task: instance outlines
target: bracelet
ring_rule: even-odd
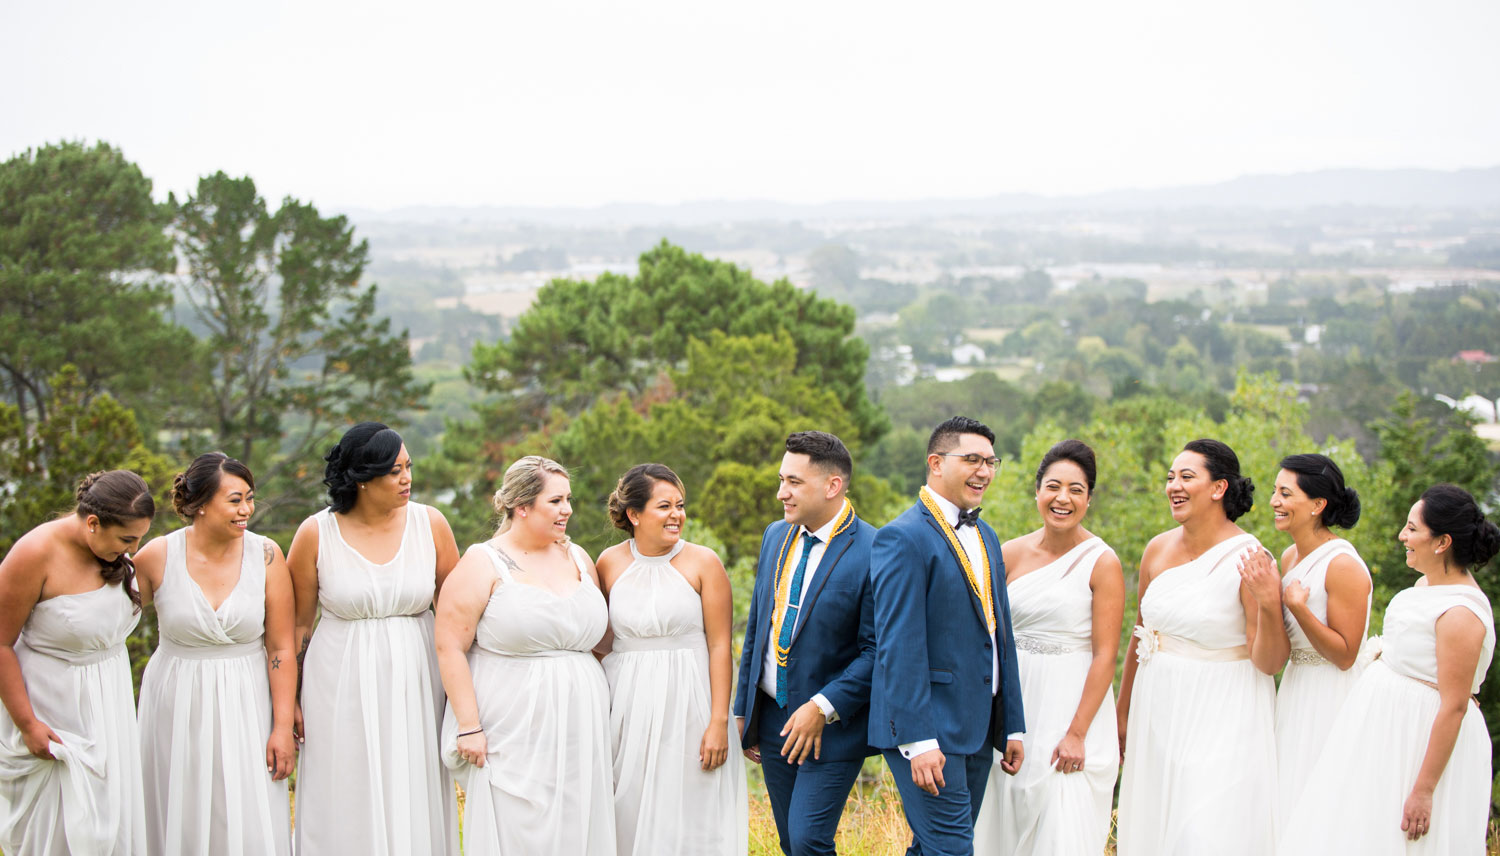
[[[457,735],[459,738],[466,736],[483,733],[483,727],[467,732],[462,732]]]

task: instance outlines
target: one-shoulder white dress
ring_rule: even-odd
[[[709,669],[701,596],[670,562],[686,544],[680,541],[664,556],[641,556],[633,540],[627,542],[634,559],[610,588],[609,617],[614,634],[613,651],[603,662],[611,693],[610,726],[613,747],[614,805],[619,856],[744,856],[748,849],[748,808],[746,782],[737,732],[726,737],[730,748],[726,762],[711,772],[702,771],[698,749],[712,714]]]
[[[140,619],[120,584],[110,584],[89,592],[51,597],[35,604],[15,646],[34,714],[63,741],[50,747],[55,761],[33,757],[10,717],[0,712],[0,849],[8,856],[141,856],[147,852],[141,785],[140,748],[130,662],[124,642]]]
[[[482,615],[467,657],[488,749],[485,767],[475,767],[456,755],[457,722],[450,706],[445,713],[442,728],[443,759],[465,790],[464,847],[465,856],[513,856],[549,854],[560,856],[614,856],[616,845],[612,796],[608,687],[601,666],[591,652],[607,629],[608,611],[579,547],[570,547],[579,570],[578,585],[565,596],[515,580],[500,555],[486,543],[470,548],[484,553],[493,564],[498,580]]]
[[[1405,804],[1423,761],[1439,704],[1437,680],[1436,621],[1449,610],[1468,609],[1485,624],[1485,636],[1470,691],[1477,692],[1491,664],[1495,642],[1493,612],[1485,593],[1468,585],[1415,586],[1399,592],[1386,607],[1381,656],[1365,669],[1329,730],[1327,741],[1280,835],[1277,853],[1287,856],[1340,853],[1374,856],[1484,853],[1491,791],[1491,740],[1479,707],[1468,704],[1453,750],[1434,791],[1429,832],[1415,842],[1407,841],[1400,827]]]
[[[296,852],[301,856],[458,854],[456,791],[440,757],[438,739],[444,698],[436,661],[432,607],[436,584],[436,556],[427,507],[411,501],[407,506],[403,539],[395,557],[382,564],[371,562],[348,545],[341,535],[336,516],[327,508],[314,515],[319,527],[318,592],[321,614],[304,661],[302,705],[305,732],[296,782]]]
[[[1303,629],[1289,611],[1284,609],[1284,620],[1291,645],[1291,654],[1278,688],[1276,700],[1276,732],[1278,763],[1278,819],[1284,821],[1289,815],[1323,746],[1334,719],[1364,668],[1359,662],[1347,670],[1340,670],[1316,652]],[[1351,544],[1345,539],[1335,539],[1316,548],[1283,577],[1282,589],[1295,580],[1308,589],[1307,607],[1321,623],[1327,624],[1328,597],[1326,575],[1331,561],[1342,554],[1353,557],[1368,579],[1369,571]],[[1368,629],[1370,601],[1367,597],[1366,623],[1360,639]]]
[[[1249,659],[1238,562],[1246,551],[1263,549],[1254,535],[1244,533],[1225,540],[1189,563],[1162,571],[1153,579],[1140,605],[1142,627],[1137,629],[1139,665],[1132,694],[1118,817],[1118,853],[1122,856],[1264,856],[1274,845],[1276,770],[1274,735],[1274,680],[1257,669]]]
[[[1042,568],[1027,573],[1007,585],[1027,728],[1023,741],[1026,761],[1014,777],[1000,768],[998,752],[975,826],[975,854],[1044,854],[1094,856],[1103,852],[1110,830],[1113,793],[1119,766],[1112,688],[1106,694],[1085,735],[1085,763],[1082,771],[1061,773],[1048,760],[1074,720],[1092,660],[1092,572],[1098,559],[1112,552],[1102,539],[1093,536]]]
[[[239,580],[218,609],[214,609],[186,566],[186,528],[166,535],[166,560],[161,584],[153,594],[158,617],[159,644],[142,677],[140,713],[148,845],[153,856],[193,856],[210,853],[231,856],[288,856],[291,851],[290,811],[287,781],[273,781],[264,758],[273,720],[264,636],[266,567],[263,536],[245,533]]]

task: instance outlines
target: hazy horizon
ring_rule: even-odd
[[[1096,2],[1059,6],[965,2],[918,10],[904,4],[699,3],[665,0],[627,7],[596,0],[567,5],[498,6],[463,0],[443,0],[420,9],[392,3],[286,2],[230,6],[164,0],[145,8],[84,1],[10,6],[0,13],[0,73],[14,83],[0,92],[0,156],[65,139],[103,140],[118,146],[165,192],[188,193],[199,176],[219,170],[252,176],[269,200],[289,194],[331,210],[443,206],[589,207],[751,199],[805,205],[857,200],[980,199],[1009,194],[1065,196],[1210,185],[1243,176],[1296,174],[1328,169],[1460,169],[1493,167],[1500,151],[1500,113],[1489,108],[1500,59],[1488,43],[1500,28],[1500,3],[1442,0],[1421,6],[1347,0],[1309,5],[1283,0],[1241,8],[1173,0],[1127,5]]]

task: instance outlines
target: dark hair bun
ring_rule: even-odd
[[[104,470],[86,475],[80,482],[75,491],[75,502],[80,503],[85,503],[91,489],[99,480],[103,476],[107,474]]]
[[[1500,551],[1500,533],[1495,524],[1486,519],[1472,495],[1462,488],[1452,484],[1445,483],[1432,486],[1421,495],[1421,518],[1429,530],[1436,536],[1449,535],[1452,541],[1454,559],[1465,568],[1474,568],[1485,564]]]
[[[388,473],[399,456],[403,441],[397,432],[379,422],[362,422],[350,427],[324,458],[326,462],[324,483],[327,487],[332,511],[344,513],[352,509],[357,501],[359,484]]]
[[[1223,499],[1223,506],[1225,513],[1229,520],[1234,521],[1250,510],[1253,506],[1253,500],[1254,486],[1251,478],[1242,476],[1227,479],[1228,486]]]
[[[1347,529],[1356,525],[1361,515],[1361,505],[1359,495],[1353,487],[1346,487],[1343,493],[1342,501],[1337,503],[1330,501],[1323,514],[1324,524],[1328,526],[1336,526]]]
[[[1500,527],[1493,522],[1481,518],[1475,532],[1473,551],[1475,564],[1483,565],[1500,553]]]

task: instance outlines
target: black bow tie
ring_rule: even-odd
[[[958,514],[958,519],[954,528],[956,530],[966,525],[975,526],[977,529],[977,523],[979,519],[980,507],[976,507],[968,510],[960,510]]]

